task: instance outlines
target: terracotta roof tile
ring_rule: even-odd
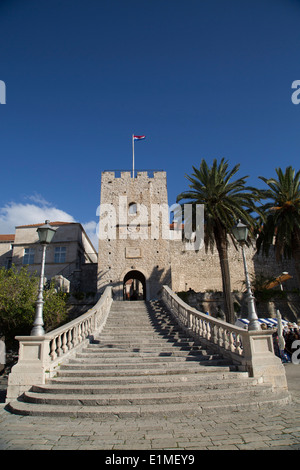
[[[57,221],[55,222],[50,222],[50,225],[57,226],[71,224],[77,223],[75,222],[65,222]],[[41,226],[45,224],[45,222],[44,222],[37,224],[22,225],[15,227],[18,228],[34,227],[38,227]]]
[[[15,235],[13,234],[0,234],[0,241],[4,241],[11,242],[15,240]]]

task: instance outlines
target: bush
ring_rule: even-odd
[[[0,268],[0,332],[5,336],[7,348],[15,349],[18,345],[14,339],[15,335],[29,335],[33,325],[35,314],[35,309],[38,292],[39,281],[39,277],[34,274],[29,273],[27,267],[17,268],[13,265],[11,269]],[[49,331],[59,326],[67,320],[67,311],[66,298],[63,293],[57,293],[52,284],[49,289],[44,290],[44,327],[45,331]]]

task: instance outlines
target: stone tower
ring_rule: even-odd
[[[166,172],[160,171],[146,172],[148,171],[137,172],[136,177],[132,177],[129,171],[121,172],[120,177],[113,171],[102,172],[101,187],[101,200],[99,214],[98,234],[99,240],[98,265],[98,293],[102,292],[106,286],[112,285],[116,299],[121,300],[151,299],[159,298],[162,284],[170,285],[171,279],[171,269],[169,239],[169,218],[167,193]]]

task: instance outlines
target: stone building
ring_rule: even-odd
[[[120,299],[141,298],[158,298],[161,284],[168,284],[175,292],[194,290],[195,292],[222,291],[222,283],[219,259],[217,250],[206,253],[204,246],[197,251],[191,250],[181,236],[177,237],[175,231],[170,230],[170,218],[166,218],[164,210],[168,203],[166,173],[162,171],[154,171],[151,175],[148,171],[138,172],[134,179],[130,172],[120,172],[108,171],[102,173],[101,189],[100,220],[98,227],[99,244],[98,259],[98,290],[100,294],[108,284],[113,286],[116,297]],[[277,277],[283,272],[289,272],[293,277],[288,282],[288,288],[297,287],[296,277],[292,261],[287,260],[277,263],[272,254],[267,258],[257,254],[254,246],[245,249],[250,276],[263,275],[267,277]],[[229,256],[232,290],[244,291],[244,269],[241,250],[236,250],[232,245],[229,250]]]
[[[66,279],[70,282],[72,291],[96,291],[97,252],[96,251],[80,223],[58,222],[51,222],[51,225],[57,230],[50,245],[47,247],[45,265],[45,275],[46,279],[51,279],[56,276]],[[37,229],[43,223],[21,226],[17,226],[14,235],[0,235],[0,265],[9,268],[13,263],[17,268],[27,265],[30,272],[39,274],[41,268],[42,250],[38,236]]]
[[[11,267],[12,262],[12,258],[13,244],[15,239],[15,235],[13,234],[1,234],[0,237],[0,266],[4,266],[7,269]]]

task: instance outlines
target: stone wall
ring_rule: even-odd
[[[300,320],[300,294],[284,292],[284,296],[277,290],[273,291],[274,295],[269,301],[260,299],[259,293],[256,298],[256,310],[259,318],[276,318],[276,310],[278,309],[285,320],[298,323],[296,322]],[[214,317],[225,321],[224,306],[224,301],[222,292],[199,292],[190,291],[186,292],[181,292],[180,297],[191,306],[203,313],[207,313]],[[232,292],[233,300],[236,318],[247,318],[248,316],[247,300],[245,292]]]
[[[209,251],[207,254],[204,247],[197,252],[191,251],[185,251],[183,243],[179,242],[170,242],[171,261],[172,273],[172,287],[173,291],[186,291],[192,288],[195,292],[216,291],[222,291],[222,282],[219,258],[216,248],[213,254]],[[284,284],[290,290],[298,287],[297,280],[293,260],[283,260],[279,264],[275,259],[271,249],[269,257],[258,255],[254,247],[246,247],[245,251],[250,277],[262,275],[266,277],[277,277],[283,272],[287,272],[294,277]],[[229,249],[229,260],[232,291],[242,291],[245,287],[244,283],[245,277],[241,249],[236,250],[232,244]]]

